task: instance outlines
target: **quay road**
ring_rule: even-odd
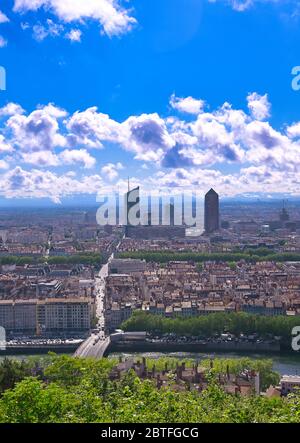
[[[110,343],[110,337],[106,334],[105,315],[105,279],[108,274],[108,270],[109,262],[113,259],[114,254],[112,254],[105,265],[103,265],[99,273],[96,277],[95,285],[96,301],[96,313],[98,320],[97,328],[93,330],[91,334],[81,345],[76,351],[74,355],[76,357],[90,357],[101,358],[106,350]]]

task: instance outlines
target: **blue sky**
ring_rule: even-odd
[[[292,90],[292,68],[300,64],[300,10],[295,0],[127,0],[1,0],[0,5],[0,63],[7,71],[7,91],[0,91],[0,178],[1,198],[48,199],[58,203],[71,195],[79,200],[87,194],[105,193],[112,189],[125,189],[128,175],[134,183],[141,183],[145,191],[174,192],[193,189],[203,193],[213,185],[223,196],[248,195],[272,196],[282,193],[295,196],[300,195],[300,119],[299,115],[300,91]]]

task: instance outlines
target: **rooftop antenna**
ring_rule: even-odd
[[[128,192],[130,192],[130,178],[128,175]]]

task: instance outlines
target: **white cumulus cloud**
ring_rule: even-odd
[[[79,42],[81,41],[82,31],[78,29],[72,29],[71,31],[67,33],[65,37],[71,41],[75,42]]]
[[[60,21],[64,23],[76,23],[81,24],[93,19],[100,24],[102,32],[111,37],[129,32],[136,23],[136,19],[132,15],[130,9],[121,6],[119,0],[15,0],[14,5],[14,11],[23,14],[29,11],[36,11],[41,8],[48,12],[50,11]]]
[[[119,177],[119,171],[123,169],[124,168],[122,164],[119,161],[117,164],[109,163],[103,166],[101,170],[102,175],[107,178],[108,178],[109,181],[112,181]]]
[[[37,109],[27,116],[22,114],[18,114],[11,116],[7,122],[7,128],[9,128],[13,135],[12,142],[23,150],[34,151],[38,151],[50,150],[56,147],[64,147],[66,143],[65,137],[60,132],[58,118],[66,113],[50,104],[43,108]]]
[[[251,113],[255,119],[259,120],[263,120],[267,119],[270,115],[270,111],[271,107],[270,103],[269,103],[267,94],[266,94],[262,96],[254,92],[254,93],[249,94],[247,98],[248,103],[248,107]]]
[[[9,22],[10,21],[8,17],[1,11],[0,12],[0,24]]]
[[[64,164],[71,165],[78,163],[83,165],[85,169],[89,169],[95,166],[96,162],[95,158],[90,155],[85,149],[81,149],[77,150],[73,149],[75,150],[66,150],[62,152],[59,156],[60,159]]]
[[[206,103],[202,100],[196,99],[192,97],[180,98],[176,97],[174,93],[171,97],[170,101],[170,105],[175,109],[181,112],[183,112],[191,114],[199,114],[202,110],[205,104]]]

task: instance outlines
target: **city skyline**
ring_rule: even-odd
[[[11,0],[0,6],[0,63],[7,72],[7,90],[0,93],[0,205],[34,204],[96,201],[96,193],[127,189],[127,176],[131,175],[133,187],[142,182],[146,191],[153,189],[166,193],[190,191],[196,186],[202,194],[212,186],[226,198],[272,199],[300,198],[300,187],[297,178],[300,163],[299,120],[298,112],[300,93],[292,89],[292,69],[299,65],[297,48],[300,43],[298,6],[296,1],[185,1],[184,8],[179,0],[128,1],[94,0],[84,7],[76,0],[71,10],[68,2]],[[272,36],[266,40],[266,31]]]

